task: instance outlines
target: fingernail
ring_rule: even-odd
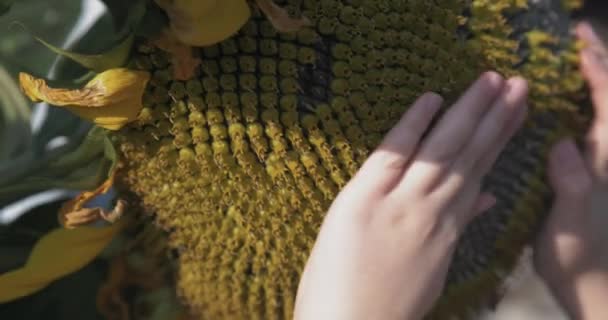
[[[433,104],[435,105],[439,104],[439,105],[443,103],[443,97],[437,93],[433,92],[428,92],[427,95],[429,97],[427,97],[429,104]]]
[[[504,93],[508,93],[512,91],[514,88],[518,87],[523,89],[527,91],[527,82],[524,78],[520,77],[510,77],[506,82],[504,90],[505,90]]]
[[[578,36],[583,40],[594,46],[602,46],[602,42],[597,34],[594,30],[590,23],[586,22],[583,22],[578,25]]]
[[[604,64],[608,59],[608,49],[606,48],[604,43],[589,23],[585,22],[579,24],[577,31],[579,38],[585,41],[588,45],[587,49],[591,50],[596,57]]]

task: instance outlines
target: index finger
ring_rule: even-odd
[[[428,138],[422,144],[418,153],[414,158],[406,173],[405,180],[418,181],[415,186],[423,191],[428,191],[450,166],[474,133],[483,116],[502,91],[505,82],[501,75],[494,72],[485,72],[446,113],[441,119],[438,124],[431,132]]]
[[[480,120],[498,96],[504,85],[504,79],[498,74],[494,72],[487,72],[482,75],[460,98],[446,113],[442,118],[435,129],[431,132],[429,137],[423,144],[419,154],[419,158],[426,159],[430,159],[443,160],[456,154],[469,139],[475,130]]]

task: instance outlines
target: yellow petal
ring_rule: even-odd
[[[25,94],[35,102],[43,101],[55,106],[63,107],[83,118],[91,121],[101,127],[112,130],[117,130],[126,124],[136,119],[138,114],[143,107],[142,102],[143,94],[150,77],[149,73],[142,71],[137,71],[121,68],[115,68],[99,74],[86,84],[83,88],[74,90],[49,87],[44,79],[36,78],[26,73],[20,73],[20,81],[21,87]]]
[[[238,31],[245,23],[249,18],[251,13],[246,0],[155,0],[158,5],[165,10],[170,20],[170,27],[173,34],[183,43],[192,46],[205,46],[217,43],[229,37]]]
[[[85,227],[73,229],[57,229],[42,237],[35,245],[26,263],[22,268],[9,272],[0,275],[0,303],[5,303],[36,292],[44,288],[52,282],[80,269],[89,263],[102,251],[124,224],[121,222],[101,228]]]

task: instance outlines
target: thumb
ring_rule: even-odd
[[[592,179],[585,165],[585,163],[580,152],[571,138],[567,138],[557,143],[550,152],[548,168],[549,181],[556,195],[556,206],[570,210],[559,210],[569,214],[577,215],[578,211],[584,208],[586,201],[590,194],[592,189]]]

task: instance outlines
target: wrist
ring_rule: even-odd
[[[571,317],[572,319],[581,320],[590,320],[599,319],[604,315],[608,314],[608,304],[606,304],[606,297],[608,297],[608,270],[589,270],[591,271],[581,272],[566,278],[559,280],[555,279],[547,283],[553,295]]]

